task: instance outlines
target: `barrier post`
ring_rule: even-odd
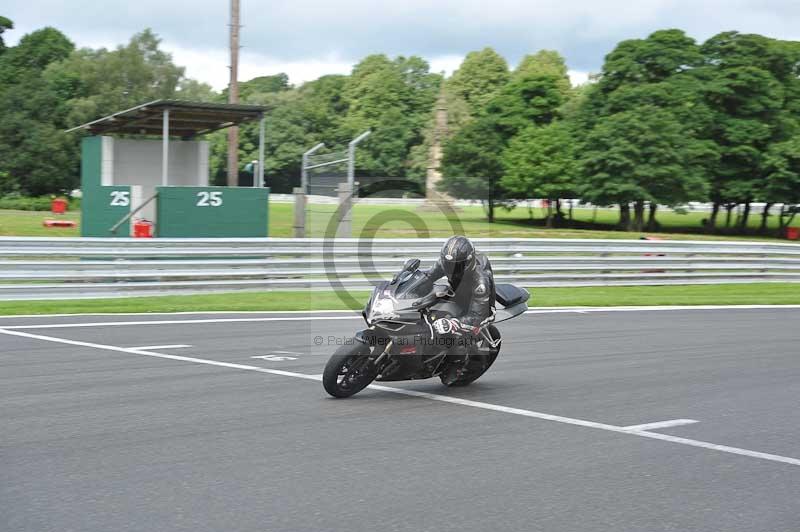
[[[336,234],[337,238],[352,238],[352,192],[353,188],[351,183],[339,183],[337,190],[339,207],[336,212],[338,213],[337,228]]]
[[[294,222],[293,226],[295,238],[305,238],[306,207],[306,202],[305,189],[302,187],[293,187],[294,201]]]

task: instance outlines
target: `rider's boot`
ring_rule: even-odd
[[[467,368],[468,356],[468,351],[466,347],[462,345],[455,345],[450,349],[450,353],[446,356],[446,367],[442,375],[442,382],[447,386],[452,384],[464,376],[469,372]]]

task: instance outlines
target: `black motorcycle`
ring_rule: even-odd
[[[510,284],[496,284],[496,302],[502,306],[497,309],[493,322],[481,328],[477,335],[435,335],[432,324],[437,319],[463,315],[451,286],[436,284],[419,268],[420,259],[410,259],[392,280],[376,286],[362,314],[368,327],[343,343],[331,357],[325,367],[322,380],[325,390],[334,397],[342,398],[354,395],[374,381],[391,381],[425,379],[438,376],[446,386],[464,386],[473,382],[488,370],[497,357],[501,346],[501,336],[495,325],[524,313],[527,309],[528,291]],[[462,356],[447,356],[455,342],[471,342],[467,349],[460,350]]]

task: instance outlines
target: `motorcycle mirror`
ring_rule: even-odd
[[[390,284],[394,284],[401,280],[401,278],[404,280],[409,276],[404,274],[416,272],[419,267],[420,263],[420,259],[408,259],[404,264],[400,272],[393,277]]]
[[[420,264],[420,260],[415,258],[416,259],[409,259],[405,262],[403,267],[403,271],[408,271],[413,272],[418,270]]]

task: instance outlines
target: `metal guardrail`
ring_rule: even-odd
[[[286,290],[331,288],[366,289],[395,272],[407,257],[419,257],[425,266],[437,258],[442,239],[335,239],[157,239],[0,237],[0,300],[86,298],[255,290]],[[475,245],[490,256],[497,281],[532,287],[551,286],[644,285],[800,281],[800,244],[751,242],[478,238]]]

